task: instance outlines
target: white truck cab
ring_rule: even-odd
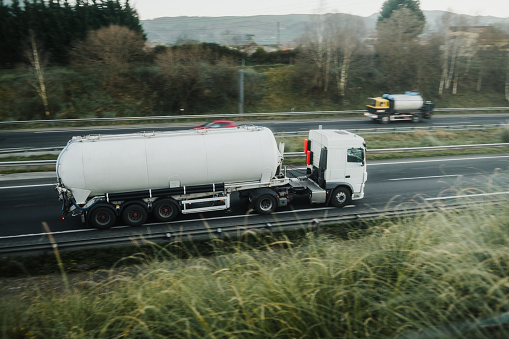
[[[308,178],[318,185],[321,189],[326,191],[326,201],[320,201],[320,198],[316,198],[313,202],[327,202],[337,207],[341,207],[347,204],[352,200],[362,199],[364,196],[364,187],[367,179],[366,162],[366,145],[363,138],[355,134],[342,130],[334,130],[320,129],[318,130],[310,130],[309,137],[305,143],[305,148]]]

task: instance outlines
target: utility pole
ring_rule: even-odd
[[[239,94],[239,113],[241,116],[244,112],[244,74],[243,69],[244,63],[244,59],[242,59],[242,65],[238,72]]]
[[[280,22],[277,22],[277,48],[279,51],[280,47]]]

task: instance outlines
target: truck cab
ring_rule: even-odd
[[[366,162],[366,145],[363,138],[347,131],[341,130],[330,130],[320,129],[310,131],[309,136],[305,144],[305,151],[307,158],[307,173],[309,179],[325,192],[325,202],[337,207],[341,207],[347,204],[352,200],[360,199],[364,197],[364,187],[367,179]],[[313,202],[318,202],[319,198],[315,198]]]

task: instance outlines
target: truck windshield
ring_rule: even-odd
[[[367,102],[367,105],[370,106],[376,106],[377,104],[376,100],[373,98],[369,98]]]

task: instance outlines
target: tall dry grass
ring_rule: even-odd
[[[349,240],[340,240],[331,236],[309,233],[300,244],[292,244],[289,240],[248,248],[239,244],[235,253],[224,254],[222,246],[237,246],[217,241],[217,255],[176,261],[164,248],[155,248],[153,257],[140,256],[139,268],[120,271],[112,270],[106,279],[96,282],[91,281],[59,291],[25,291],[22,298],[15,295],[1,298],[2,337],[72,338],[365,338],[401,337],[406,338],[506,338],[509,329],[509,214],[506,205],[478,208],[473,205],[471,210],[431,213],[412,218],[377,222],[367,229],[350,234]]]

